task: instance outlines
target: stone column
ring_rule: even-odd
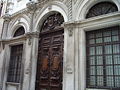
[[[8,27],[10,20],[10,15],[8,14],[6,14],[3,16],[4,20],[2,32],[2,36],[1,34],[2,39],[6,39],[7,35]]]

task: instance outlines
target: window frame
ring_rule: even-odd
[[[23,82],[23,78],[24,68],[24,52],[25,52],[24,48],[25,50],[24,46],[25,46],[23,42],[19,42],[21,43],[19,43],[14,44],[16,43],[12,44],[9,45],[10,51],[10,52],[9,56],[10,54],[9,58],[8,67],[7,73],[7,77],[6,80],[7,78],[6,83],[12,83],[16,84],[19,83],[19,84]],[[12,81],[8,81],[8,76],[9,78],[8,74],[9,75],[10,64],[11,58],[11,51],[12,47],[16,46],[20,46],[18,45],[22,45],[22,49],[21,56],[22,54],[21,61],[21,69],[20,74],[19,78],[20,76],[19,82]]]
[[[120,26],[113,26],[113,27],[103,28],[103,29],[98,29],[94,31],[93,30],[90,30],[90,31],[86,32],[86,40],[87,42],[86,42],[86,59],[87,61],[86,61],[87,63],[86,63],[86,88],[96,88],[97,89],[99,88],[99,89],[107,89],[111,87],[106,87],[104,86],[104,87],[97,87],[98,86],[90,87],[90,86],[88,86],[88,81],[87,79],[89,74],[87,73],[87,68],[88,68],[87,66],[88,66],[88,56],[90,56],[88,55],[88,48],[89,46],[88,46],[89,44],[88,44],[88,39],[87,38],[88,38],[88,34],[87,33],[89,33],[89,32],[93,32],[94,34],[95,32],[99,32],[100,30],[103,30],[103,31],[101,31],[103,33],[105,31],[109,30],[109,29],[114,28],[114,27],[119,29],[117,29],[119,31],[118,37],[119,36],[119,41],[120,41]],[[111,46],[114,42],[111,41],[110,43]],[[103,54],[103,59],[106,56]],[[102,39],[104,39],[104,37],[102,36]],[[111,34],[112,34],[112,30],[111,30]],[[120,46],[120,42],[119,42],[119,46]],[[102,43],[102,44],[105,44],[105,43]],[[112,53],[112,55],[115,55]],[[103,29],[105,29],[105,30],[103,30]],[[106,43],[109,44],[109,43]],[[98,45],[99,46],[99,44]],[[95,55],[96,56],[96,54]],[[115,77],[114,75],[113,75]],[[111,36],[112,37],[112,36]],[[96,38],[95,38],[96,39]],[[111,39],[112,39],[112,38]],[[93,46],[94,46],[94,45]],[[96,45],[97,46],[97,45]],[[105,76],[105,75],[104,75]],[[97,82],[97,81],[96,81]],[[115,81],[114,81],[115,82]],[[120,87],[119,88],[120,88]]]

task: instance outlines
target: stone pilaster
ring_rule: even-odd
[[[30,28],[29,26],[30,33],[33,29],[33,19],[35,11],[37,7],[35,2],[33,1],[31,1],[26,4],[27,7],[30,20]]]
[[[75,41],[74,28],[73,30],[74,26],[75,25],[68,24],[64,24],[64,68],[65,66],[64,70],[64,74],[62,74],[66,76],[63,76],[67,78],[64,78],[63,88],[65,88],[62,90],[75,90],[74,87],[74,83],[75,83],[74,79],[75,77],[75,73],[74,68],[75,70],[75,64],[74,66],[75,62],[75,57],[74,59],[75,53],[74,54],[75,49],[74,46],[75,48],[74,41],[75,43],[74,39]]]
[[[8,27],[10,20],[10,15],[9,14],[5,14],[3,17],[4,21],[2,32],[2,39],[6,39],[7,35]]]

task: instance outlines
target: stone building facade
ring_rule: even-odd
[[[119,90],[120,88],[120,26],[120,0],[29,0],[7,0],[7,9],[5,15],[3,16],[4,20],[4,24],[2,29],[0,45],[0,76],[1,90]]]

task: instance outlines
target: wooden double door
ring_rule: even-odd
[[[36,84],[36,90],[62,90],[62,86],[63,74],[63,42],[64,44],[63,37],[64,39],[63,34],[63,29],[60,30],[44,34],[41,34],[40,36],[38,52],[38,58],[37,67]]]

